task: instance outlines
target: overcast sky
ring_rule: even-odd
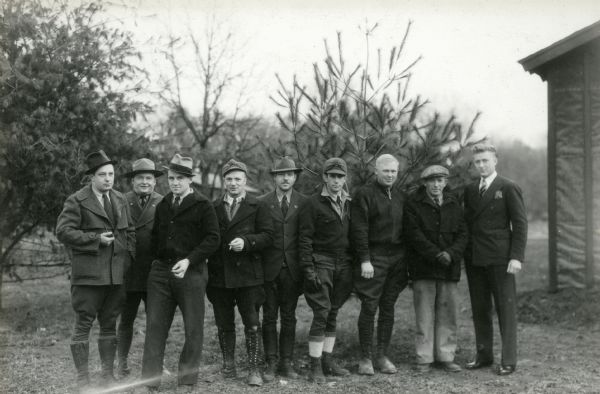
[[[335,43],[337,30],[343,33],[346,58],[358,62],[365,61],[364,38],[358,26],[379,23],[371,45],[387,50],[400,42],[408,21],[413,21],[405,57],[407,64],[419,55],[424,56],[414,70],[410,92],[430,99],[430,108],[443,113],[455,113],[466,123],[479,111],[483,113],[476,127],[479,133],[491,137],[493,141],[519,139],[532,146],[545,146],[547,125],[546,84],[536,75],[529,74],[518,64],[519,60],[600,19],[600,2],[596,0],[538,0],[526,1],[504,0],[470,0],[448,1],[420,0],[317,1],[227,0],[216,1],[190,0],[138,0],[133,9],[119,11],[126,24],[142,41],[151,36],[184,33],[189,27],[200,36],[213,14],[232,31],[239,52],[232,67],[241,67],[251,76],[245,80],[251,98],[248,109],[271,118],[277,109],[267,98],[277,90],[276,72],[287,82],[296,73],[301,80],[310,81],[313,63],[324,59],[323,38]],[[150,69],[162,63],[160,56],[150,48],[145,48],[146,63]],[[186,98],[193,112],[198,93],[193,80],[187,85]]]

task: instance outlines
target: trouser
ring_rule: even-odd
[[[348,298],[353,288],[351,261],[351,256],[344,254],[333,257],[316,254],[313,254],[315,271],[321,282],[321,288],[314,291],[305,288],[305,297],[308,304],[313,312],[313,318],[309,333],[309,341],[323,341],[324,337],[335,337],[338,312]]]
[[[259,310],[264,301],[264,290],[262,285],[237,288],[224,288],[209,286],[207,289],[207,296],[213,307],[216,324],[219,330],[225,332],[235,332],[235,306],[237,305],[238,311],[241,317],[246,330],[257,330],[259,323]]]
[[[178,384],[183,385],[194,385],[197,381],[203,344],[204,312],[204,301],[207,279],[207,270],[205,265],[201,270],[190,266],[182,279],[175,278],[171,272],[171,266],[160,262],[154,262],[148,278],[147,287],[147,313],[146,334],[142,366],[142,380],[148,380],[148,385],[157,387],[160,383],[163,367],[164,352],[169,330],[173,320],[176,307],[180,309],[183,319],[185,335],[185,342],[179,358],[178,371]]]
[[[265,294],[265,302],[263,306],[263,321],[262,328],[264,351],[267,360],[277,360],[277,348],[279,342],[279,353],[280,357],[289,359],[293,358],[293,350],[295,341],[296,321],[296,309],[299,297],[302,293],[302,282],[294,280],[288,267],[283,267],[277,277],[271,282],[266,282],[264,286]],[[277,324],[278,314],[281,313],[281,325],[279,338],[278,342]]]
[[[516,286],[514,274],[506,273],[507,265],[475,266],[471,264],[466,264],[466,270],[469,288],[478,356],[481,360],[493,361],[493,316],[492,297],[496,309],[502,342],[502,365],[511,366],[516,366],[517,360],[517,325]]]
[[[371,256],[371,263],[374,268],[374,278],[366,279],[361,276],[360,263],[355,273],[355,280],[354,284],[357,294],[361,301],[361,308],[358,320],[358,328],[359,340],[363,357],[370,358],[372,350],[375,316],[379,308],[377,331],[377,339],[378,351],[385,354],[390,342],[393,329],[395,305],[399,295],[408,283],[407,267],[404,258],[405,253],[401,252],[390,256]]]
[[[144,291],[127,291],[121,312],[121,316],[118,327],[118,355],[120,360],[127,359],[131,344],[133,335],[134,324],[139,306],[142,300],[144,301],[144,305],[146,306],[147,293]]]
[[[125,293],[123,285],[102,285],[98,286],[86,285],[73,285],[71,288],[71,300],[73,309],[75,313],[75,323],[72,338],[72,343],[89,341],[89,334],[94,321],[97,317],[100,327],[99,337],[102,339],[116,338],[116,323],[121,310]]]
[[[457,282],[440,280],[415,280],[413,284],[413,296],[416,319],[416,361],[420,364],[428,364],[435,361],[442,362],[453,362],[457,345],[457,332],[458,298]]]

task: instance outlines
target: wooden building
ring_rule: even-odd
[[[551,292],[565,286],[592,287],[600,278],[600,20],[543,49],[519,61],[525,70],[538,75],[547,82],[548,110],[548,181],[549,237],[549,275]]]

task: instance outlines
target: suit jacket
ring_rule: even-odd
[[[479,194],[479,181],[475,182],[467,186],[464,195],[465,215],[470,235],[470,240],[465,255],[465,263],[480,266],[508,264],[509,259],[516,259],[523,262],[527,238],[527,218],[521,190],[515,183],[498,175],[481,198]]]
[[[131,220],[128,201],[120,192],[113,190],[109,191],[115,219],[115,224],[110,221],[100,203],[92,190],[91,185],[87,185],[67,198],[62,211],[57,219],[56,236],[66,246],[71,257],[72,264],[71,281],[72,285],[116,285],[124,283],[124,274],[130,264],[131,259],[135,256],[135,229]],[[100,244],[100,233],[112,231],[114,235],[114,241],[111,245],[105,246]]]
[[[273,223],[269,209],[264,203],[251,196],[246,195],[245,199],[241,202],[233,219],[229,221],[226,211],[226,206],[222,198],[217,199],[214,204],[219,223],[221,240],[220,248],[209,258],[209,286],[225,288],[238,288],[264,284],[263,258],[262,253],[266,247],[272,244],[273,236]],[[229,243],[234,239],[239,237],[244,240],[244,249],[239,253],[229,249]]]
[[[263,263],[265,281],[272,281],[278,276],[284,261],[288,267],[293,279],[299,282],[302,278],[302,273],[298,261],[298,213],[307,198],[299,192],[292,190],[287,214],[284,218],[275,190],[259,198],[259,200],[265,203],[269,208],[273,223],[274,228],[273,243],[266,248],[263,254],[264,258]]]
[[[146,283],[148,275],[150,271],[152,261],[151,246],[151,234],[153,226],[156,207],[163,197],[161,194],[154,192],[150,195],[149,199],[144,207],[140,207],[138,194],[130,190],[125,196],[129,204],[129,208],[135,229],[136,233],[136,257],[126,274],[125,281],[127,291],[146,291]]]

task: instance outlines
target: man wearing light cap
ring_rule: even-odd
[[[206,264],[207,259],[219,246],[219,229],[216,215],[211,203],[206,197],[191,188],[193,174],[193,160],[176,153],[166,169],[170,191],[157,205],[151,237],[151,256],[153,260],[147,283],[147,300],[146,333],[142,366],[142,379],[150,390],[158,390],[162,374],[165,346],[176,308],[180,309],[184,323],[185,341],[179,358],[178,371],[178,385],[190,388],[197,383],[203,345],[204,311],[204,299],[208,275]]]
[[[118,366],[117,370],[120,377],[124,377],[131,374],[127,363],[128,354],[131,346],[134,329],[134,323],[139,305],[142,300],[146,303],[146,284],[152,261],[150,253],[151,246],[150,241],[154,220],[156,206],[164,196],[155,192],[156,178],[162,175],[162,171],[157,170],[154,161],[143,157],[132,164],[132,170],[124,175],[130,179],[133,190],[124,195],[128,201],[132,220],[136,230],[136,256],[125,276],[125,283],[126,295],[118,328],[118,343],[117,352]]]
[[[377,158],[375,165],[376,179],[358,190],[352,201],[352,220],[351,224],[352,236],[358,257],[358,263],[355,269],[355,289],[361,301],[361,308],[358,321],[358,333],[361,350],[358,373],[365,375],[374,375],[372,356],[375,316],[378,310],[377,339],[377,355],[375,359],[375,367],[382,373],[392,374],[398,372],[395,366],[389,359],[387,353],[393,331],[395,303],[400,293],[408,284],[407,268],[405,256],[405,242],[402,229],[403,208],[405,197],[403,192],[394,185],[398,177],[399,163],[395,157],[389,154],[383,154]]]
[[[306,301],[313,311],[313,319],[309,333],[309,352],[311,365],[308,379],[317,383],[325,382],[325,375],[345,376],[350,373],[333,359],[332,354],[336,338],[336,322],[338,312],[349,296],[352,290],[352,257],[349,237],[350,221],[350,197],[344,189],[346,181],[347,167],[345,161],[340,158],[331,158],[325,162],[322,176],[324,184],[320,192],[309,197],[300,214],[299,231],[299,261],[304,274],[304,288]]]
[[[262,252],[272,243],[273,227],[270,211],[266,204],[247,194],[245,189],[248,171],[244,163],[232,159],[223,166],[222,173],[226,190],[225,195],[214,202],[219,224],[221,240],[220,247],[209,259],[209,280],[207,296],[213,307],[218,333],[218,337],[223,356],[223,373],[226,377],[233,378],[237,375],[235,365],[235,346],[236,338],[234,313],[236,304],[243,322],[248,360],[248,368],[247,385],[260,386],[263,382],[258,366],[259,347],[258,342],[259,310],[264,301],[264,277]]]
[[[458,295],[457,284],[460,278],[462,257],[468,240],[468,235],[461,205],[454,195],[445,190],[449,172],[444,166],[433,165],[426,168],[421,174],[422,186],[412,195],[405,206],[404,229],[409,244],[409,272],[413,285],[413,293],[416,321],[416,367],[419,372],[428,372],[434,362],[448,372],[458,372],[462,369],[454,362],[457,340]]]

